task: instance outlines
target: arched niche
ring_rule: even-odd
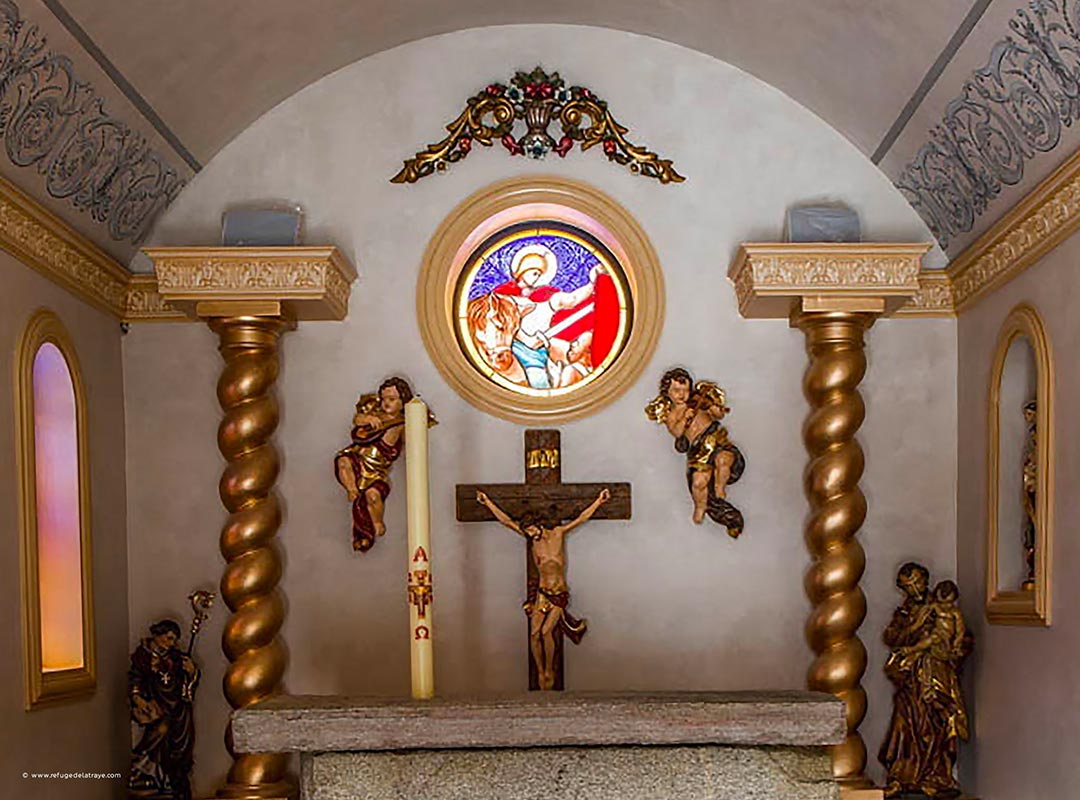
[[[92,583],[86,396],[73,342],[59,318],[49,310],[39,309],[30,319],[21,340],[16,360],[15,401],[18,428],[17,459],[20,500],[20,553],[25,692],[27,710],[91,694],[97,686]]]
[[[986,612],[991,624],[1050,625],[1051,589],[1053,482],[1053,363],[1049,340],[1039,313],[1027,303],[1014,307],[999,332],[991,373],[988,414],[987,555]]]

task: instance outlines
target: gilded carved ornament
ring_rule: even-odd
[[[196,316],[198,304],[237,301],[270,301],[284,304],[296,319],[342,319],[346,316],[351,285],[356,276],[355,269],[334,246],[311,246],[307,247],[224,247],[148,248],[143,251],[153,260],[157,280],[156,289],[163,301]]]
[[[1080,150],[1026,196],[1010,211],[952,261],[947,270],[952,281],[957,311],[1016,277],[1073,234],[1080,226]]]
[[[859,298],[877,298],[881,304],[880,313],[893,313],[920,293],[920,263],[931,244],[857,243],[843,244],[792,243],[743,243],[727,274],[733,283],[740,311],[746,317],[786,318],[790,314],[792,300],[796,298],[813,298],[820,301],[841,301],[849,304]]]
[[[581,85],[568,87],[557,72],[548,74],[538,66],[530,72],[519,71],[505,84],[495,82],[469,98],[460,115],[446,126],[447,136],[404,162],[404,166],[390,181],[396,183],[413,183],[426,176],[447,170],[450,165],[464,159],[476,142],[489,148],[497,139],[511,156],[523,155],[541,160],[551,151],[564,158],[577,143],[583,151],[598,145],[609,161],[625,166],[633,173],[656,179],[664,184],[681,182],[686,179],[674,170],[673,162],[629,141],[626,136],[629,130],[615,119],[606,102]],[[547,131],[555,119],[561,124],[562,136],[557,142]],[[519,122],[524,124],[526,132],[515,138],[513,131]]]

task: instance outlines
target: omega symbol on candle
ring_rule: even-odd
[[[416,627],[414,636],[415,640],[425,640],[429,639],[429,631],[428,626],[420,625]]]

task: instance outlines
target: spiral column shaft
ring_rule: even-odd
[[[279,457],[272,440],[280,417],[273,391],[279,369],[279,339],[292,325],[282,317],[242,317],[213,318],[209,324],[219,337],[219,348],[225,363],[217,385],[217,395],[224,414],[218,430],[218,447],[227,462],[219,483],[219,495],[229,514],[220,535],[220,549],[226,563],[220,585],[221,595],[231,612],[222,636],[222,645],[229,662],[223,682],[224,694],[233,709],[248,706],[280,692],[287,656],[278,634],[284,619],[284,604],[277,588],[283,568],[274,539],[281,522],[281,509],[273,488],[279,472]],[[225,732],[226,745],[233,760],[225,785],[218,792],[218,797],[257,800],[297,797],[296,784],[287,773],[287,754],[237,754],[232,747],[231,723]]]
[[[844,742],[831,748],[834,777],[840,784],[855,787],[871,785],[865,776],[866,749],[858,729],[866,713],[867,699],[860,680],[866,670],[867,654],[857,632],[866,615],[866,599],[859,585],[865,566],[865,554],[856,536],[867,514],[867,502],[858,485],[864,469],[864,454],[854,436],[864,420],[865,408],[858,387],[866,368],[864,333],[876,318],[873,313],[841,311],[797,312],[792,322],[805,333],[810,363],[804,377],[803,388],[811,409],[803,428],[803,439],[810,458],[803,478],[811,513],[805,525],[805,539],[813,561],[805,577],[805,589],[813,607],[805,629],[807,640],[816,656],[808,672],[808,688],[832,694],[846,703],[847,736]]]

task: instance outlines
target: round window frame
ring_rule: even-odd
[[[646,233],[630,213],[612,198],[588,184],[559,177],[530,177],[508,179],[483,188],[457,205],[438,227],[426,248],[417,282],[417,311],[422,341],[441,375],[461,397],[478,409],[506,420],[524,423],[561,423],[591,415],[615,401],[635,382],[647,366],[655,350],[663,324],[664,284],[658,257]],[[528,219],[559,222],[582,229],[600,241],[614,254],[626,277],[634,307],[632,328],[619,356],[601,375],[577,391],[551,396],[530,396],[501,387],[478,371],[459,346],[454,298],[458,280],[477,246],[497,231]],[[520,213],[527,207],[531,213],[524,217]]]

